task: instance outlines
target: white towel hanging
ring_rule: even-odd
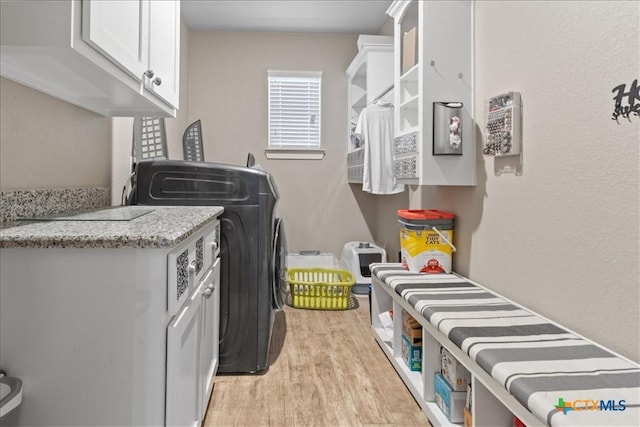
[[[374,103],[362,110],[356,128],[356,133],[362,134],[364,141],[364,153],[363,190],[374,194],[394,194],[404,191],[404,185],[397,183],[393,175],[392,153],[393,135],[393,108],[391,104],[384,106]]]

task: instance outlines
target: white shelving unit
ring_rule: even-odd
[[[377,97],[389,89],[393,84],[393,37],[377,36],[365,36],[359,36],[358,43],[359,51],[346,71],[348,78],[348,113],[347,145],[348,183],[362,183],[364,159],[364,147],[356,146],[350,138],[362,110]]]
[[[440,346],[445,347],[472,375],[473,426],[512,427],[514,414],[528,426],[540,426],[544,425],[488,374],[443,334],[418,314],[413,307],[390,288],[372,277],[371,313],[372,329],[377,342],[433,426],[450,426],[463,425],[451,423],[435,403],[435,374],[440,372]],[[402,357],[401,339],[402,333],[402,310],[408,311],[422,326],[423,331],[422,358],[422,371],[411,371]],[[386,330],[382,325],[379,315],[393,309],[393,331]]]
[[[386,13],[394,18],[394,66],[395,106],[394,174],[400,183],[424,185],[476,185],[476,159],[475,128],[473,114],[473,2],[465,0],[439,1],[395,0]],[[462,153],[454,155],[433,155],[434,133],[433,102],[461,102]],[[448,129],[448,122],[436,125],[439,130],[443,125]],[[411,64],[411,58],[415,58],[415,65],[407,69]]]

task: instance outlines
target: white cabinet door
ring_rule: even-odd
[[[166,403],[166,418],[165,422],[167,426],[195,426],[199,424],[200,405],[199,358],[202,317],[202,305],[201,288],[198,288],[186,304],[178,313],[168,327],[167,334],[167,368]]]
[[[126,71],[141,80],[143,79],[143,73],[147,70],[148,58],[147,43],[149,31],[149,2],[145,0],[122,0],[118,1],[106,0],[82,0],[82,39]]]
[[[164,1],[151,1],[149,8],[149,68],[154,74],[150,81],[149,88],[157,95],[178,109],[179,97],[180,29],[180,1]]]
[[[202,318],[203,329],[202,346],[200,354],[200,371],[201,397],[200,416],[203,420],[210,397],[213,385],[213,379],[217,371],[219,359],[219,329],[220,307],[220,259],[218,258],[215,262],[212,270],[203,283],[203,297]],[[206,292],[207,288],[212,292]]]
[[[178,0],[83,0],[51,1],[0,1],[0,75],[42,92],[105,116],[120,116],[175,117],[179,96],[179,82],[180,8]]]

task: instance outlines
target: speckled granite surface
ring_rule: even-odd
[[[95,209],[110,206],[110,187],[95,187],[93,188],[78,188],[31,190],[4,191],[0,193],[0,223],[11,222],[18,218],[41,216],[50,216],[65,212]]]
[[[60,221],[30,222],[18,221],[12,226],[0,231],[0,248],[20,247],[39,248],[156,248],[171,247],[179,243],[197,231],[223,212],[223,207],[168,207],[146,206],[127,206],[118,208],[120,210],[153,209],[153,211],[130,221]]]

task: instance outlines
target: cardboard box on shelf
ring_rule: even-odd
[[[417,345],[413,345],[405,335],[403,334],[401,341],[402,341],[402,355],[403,359],[411,371],[421,371],[422,344]]]
[[[411,371],[421,371],[422,342],[422,327],[419,322],[412,317],[407,311],[402,310],[402,351],[403,359]]]
[[[443,347],[441,347],[441,354],[440,358],[441,364],[441,372],[446,381],[448,382],[454,391],[466,391],[471,381],[471,376],[468,370]]]
[[[402,335],[410,341],[412,345],[421,345],[422,341],[422,327],[419,322],[412,317],[407,311],[403,310],[402,313]]]
[[[417,63],[418,59],[418,28],[414,27],[409,30],[403,34],[402,44],[403,42],[402,51],[402,74],[406,73],[410,69]]]
[[[464,411],[466,396],[466,392],[454,391],[441,374],[435,374],[435,382],[436,402],[439,408],[452,423],[460,423],[464,421]]]

